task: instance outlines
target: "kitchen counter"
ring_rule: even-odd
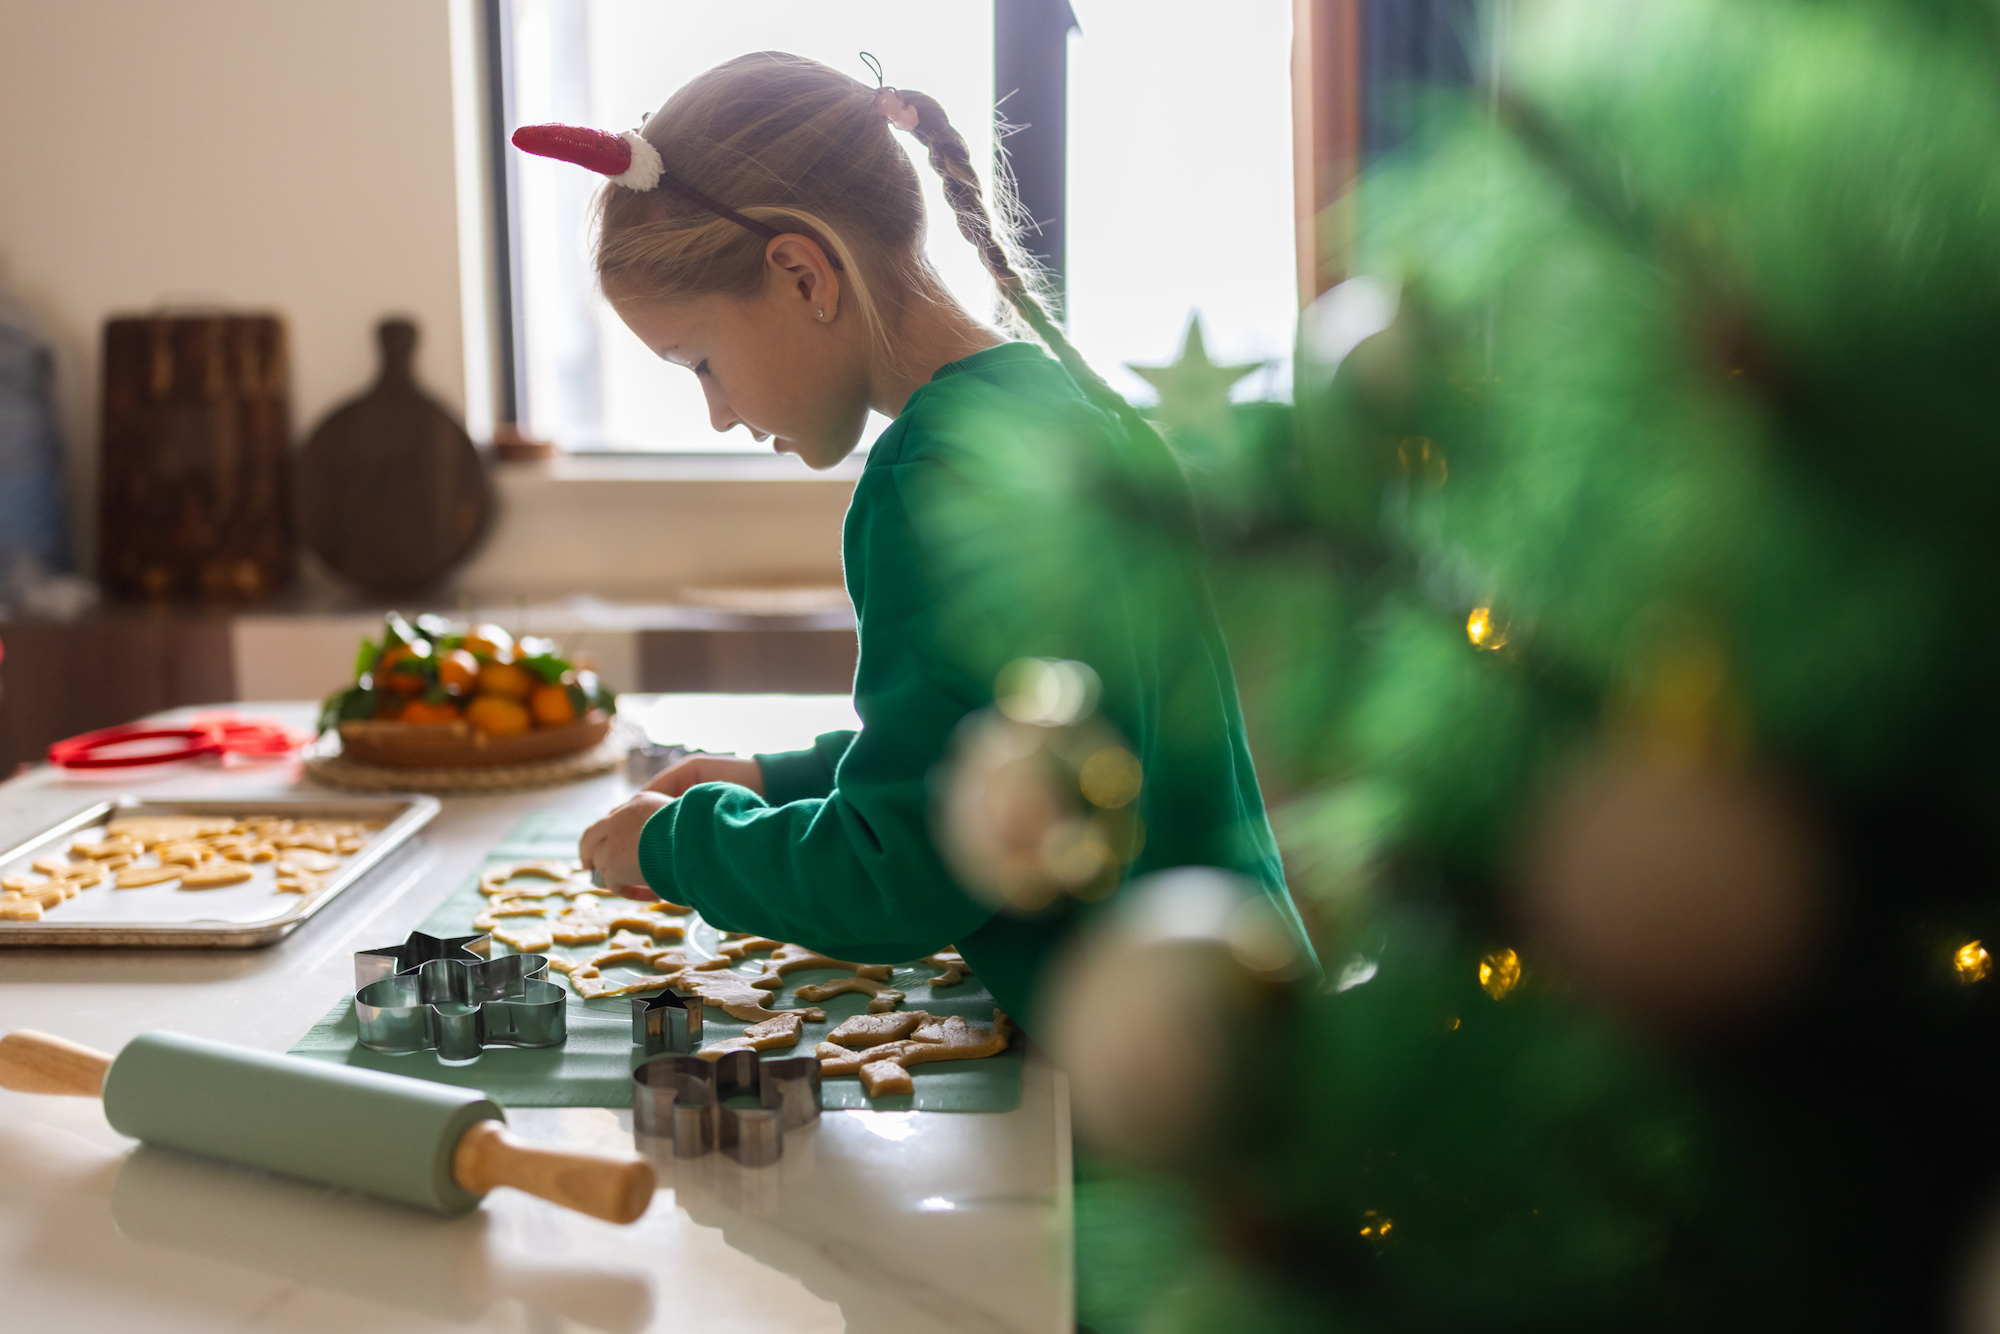
[[[416,1330],[795,1331],[1054,1331],[1071,1329],[1068,1109],[1060,1075],[1030,1051],[1020,1108],[1004,1114],[837,1111],[792,1136],[778,1165],[749,1170],[720,1155],[664,1165],[652,1210],[629,1228],[603,1223],[504,1188],[457,1220],[135,1144],[110,1130],[95,1100],[0,1093],[0,1284],[7,1328],[59,1331]],[[368,877],[278,945],[253,951],[0,950],[0,1030],[35,1027],[111,1052],[143,1029],[165,1028],[275,1051],[287,1049],[350,987],[352,951],[400,940],[528,811],[603,811],[631,791],[620,774],[559,789],[514,795],[446,798],[439,818]],[[0,848],[115,792],[191,797],[287,791],[298,781],[296,760],[230,769],[190,766],[96,782],[38,769],[0,785]],[[627,696],[626,711],[671,728],[698,718],[707,746],[741,731],[743,749],[764,748],[773,721],[751,701],[714,696],[654,702]],[[579,1146],[631,1147],[629,1109],[517,1109],[509,1123],[526,1138]],[[805,744],[817,722],[840,726],[845,700],[785,701]],[[303,720],[307,705],[257,706],[245,711]]]

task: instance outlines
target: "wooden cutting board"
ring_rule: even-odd
[[[276,316],[217,312],[114,318],[104,327],[102,445],[99,491],[99,574],[114,598],[255,599],[287,584],[294,564],[286,491],[290,451],[285,328]]]
[[[487,528],[494,506],[491,483],[470,438],[451,414],[417,386],[413,364],[418,330],[407,320],[391,319],[377,327],[382,361],[378,377],[367,393],[334,409],[310,436],[297,469],[297,507],[302,538],[330,568],[370,593],[404,593],[432,586],[472,551]]]

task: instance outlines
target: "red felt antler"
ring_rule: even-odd
[[[632,165],[633,147],[621,136],[600,130],[562,124],[541,124],[517,128],[511,137],[514,146],[528,153],[570,162],[610,177],[621,176]]]

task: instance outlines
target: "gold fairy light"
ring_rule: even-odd
[[[1958,947],[1953,953],[1953,967],[1960,983],[1969,984],[1976,983],[1986,978],[1992,972],[1992,957],[1981,941],[1975,939]]]
[[[1479,985],[1495,1001],[1503,999],[1519,985],[1522,975],[1522,967],[1518,954],[1509,947],[1492,951],[1481,959],[1478,968]]]
[[[1081,766],[1079,778],[1081,792],[1090,803],[1102,809],[1116,809],[1127,805],[1139,795],[1143,781],[1142,767],[1137,757],[1123,747],[1110,746],[1095,751]]]
[[[1475,648],[1487,650],[1498,650],[1508,643],[1505,627],[1494,621],[1491,608],[1483,606],[1474,609],[1467,618],[1466,633],[1469,641]]]
[[[1374,1210],[1368,1210],[1363,1213],[1362,1225],[1358,1232],[1360,1236],[1369,1240],[1379,1242],[1388,1240],[1395,1226],[1393,1220],[1380,1214]]]

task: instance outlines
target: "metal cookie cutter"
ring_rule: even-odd
[[[478,1056],[486,1045],[501,1044],[525,1047],[551,1047],[566,1041],[566,991],[546,978],[549,960],[540,954],[518,954],[469,964],[451,958],[435,959],[361,987],[354,998],[361,1045],[383,1053],[405,1053],[434,1046],[443,1060],[467,1060]]]
[[[699,996],[685,996],[670,991],[652,996],[635,996],[632,1000],[632,1040],[648,1057],[663,1054],[692,1054],[700,1048],[703,1028],[703,1002]]]
[[[696,1157],[719,1148],[747,1167],[770,1165],[782,1156],[784,1131],[818,1121],[819,1114],[820,1063],[814,1056],[792,1057],[765,1061],[753,1050],[733,1051],[712,1062],[695,1056],[667,1055],[645,1061],[633,1071],[634,1135],[671,1138],[675,1158]],[[758,1098],[757,1107],[732,1107],[729,1100],[746,1094]]]
[[[355,988],[357,992],[371,983],[410,970],[437,959],[452,959],[468,964],[481,963],[490,947],[490,937],[485,934],[439,938],[420,931],[412,931],[402,944],[359,951],[354,954]]]

